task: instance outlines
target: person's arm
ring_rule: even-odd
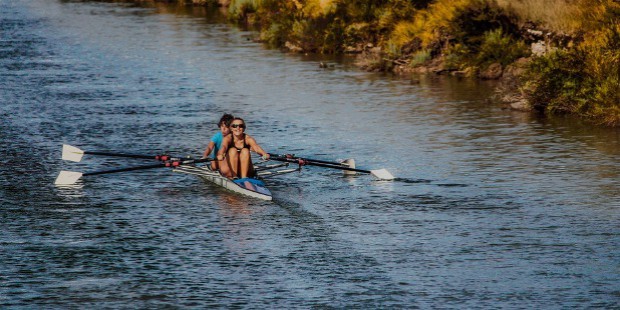
[[[216,155],[216,159],[219,160],[223,160],[226,156],[228,150],[232,135],[227,135],[227,136],[223,138],[222,142],[221,147]]]
[[[269,153],[268,153],[262,149],[262,148],[255,140],[255,139],[249,136],[248,135],[248,140],[247,138],[248,143],[253,151],[259,154],[265,160],[269,160]]]
[[[214,148],[215,147],[215,143],[212,141],[210,141],[205,151],[204,150],[203,158],[207,158],[211,152]]]

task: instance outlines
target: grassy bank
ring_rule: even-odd
[[[427,71],[493,79],[505,76],[504,89],[514,95],[504,97],[525,100],[526,106],[544,113],[566,113],[575,114],[601,124],[620,126],[620,4],[612,0],[525,0],[519,1],[497,0],[445,0],[423,1],[387,0],[380,1],[306,0],[281,1],[273,0],[232,0],[229,7],[230,17],[238,22],[248,23],[261,27],[261,40],[275,47],[284,47],[297,52],[334,53],[359,53],[358,64],[368,70],[396,71],[400,72]]]
[[[503,97],[519,103],[520,107],[552,114],[574,114],[596,123],[620,127],[620,2],[612,0],[423,0],[415,1],[397,0],[177,0],[190,4],[218,4],[227,7],[229,20],[258,27],[261,41],[276,48],[283,48],[293,52],[326,53],[355,53],[360,67],[370,71],[411,72],[430,72],[488,79],[502,79]]]

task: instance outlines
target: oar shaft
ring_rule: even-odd
[[[152,159],[162,161],[172,160],[171,156],[167,155],[153,155],[133,154],[112,152],[102,151],[85,151],[71,145],[63,144],[62,153],[62,159],[76,162],[80,162],[84,154],[103,156],[116,157],[130,158],[139,159]]]
[[[109,170],[90,172],[88,173],[84,173],[83,176],[88,176],[105,174],[122,172],[138,170],[143,170],[157,168],[164,167],[167,165],[164,163],[158,163],[160,164],[155,164],[151,165],[141,166],[122,168]]]
[[[308,165],[318,166],[321,167],[332,168],[342,170],[358,172],[365,173],[372,173],[370,172],[372,171],[353,168],[348,167],[340,165],[340,166],[329,164],[325,164],[317,162],[311,160],[307,160],[306,163]]]
[[[307,162],[311,162],[327,164],[339,166],[343,166],[343,163],[337,162],[326,161],[322,160],[306,158],[300,158]],[[281,156],[283,155],[271,154],[269,155],[272,156]],[[346,166],[345,164],[344,166]]]
[[[322,167],[331,168],[342,170],[358,172],[365,173],[372,173],[368,170],[357,169],[348,167],[338,163],[329,162],[310,159],[301,158],[295,157],[291,157],[274,154],[270,154],[270,159],[280,161],[292,163],[296,163],[304,165],[310,165]]]
[[[191,160],[179,161],[174,161],[149,165],[142,166],[130,167],[116,169],[84,173],[83,176],[88,176],[104,174],[123,172],[139,170],[144,170],[158,168],[167,167],[171,167],[173,168],[182,165],[186,165],[208,161],[211,159],[206,158],[204,159]]]
[[[147,159],[158,159],[159,156],[144,155],[136,154],[115,153],[109,152],[89,151],[84,151],[84,154],[95,155],[103,156],[118,157],[130,158]]]

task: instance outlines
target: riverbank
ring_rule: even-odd
[[[344,53],[357,54],[357,63],[363,70],[391,72],[403,75],[414,73],[447,74],[467,78],[493,79],[502,81],[497,90],[498,96],[513,108],[521,110],[534,110],[544,114],[572,114],[597,124],[620,127],[620,4],[612,0],[581,0],[569,3],[559,0],[509,2],[505,0],[432,0],[411,2],[398,0],[388,0],[379,4],[354,1],[317,0],[299,1],[199,0],[169,1],[193,5],[217,5],[225,7],[230,21],[260,29],[257,40],[275,48],[297,53]]]

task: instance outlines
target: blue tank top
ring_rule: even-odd
[[[211,142],[214,142],[215,146],[212,154],[214,159],[217,157],[218,150],[222,148],[221,147],[223,139],[223,135],[222,135],[221,131],[217,133],[211,138]]]

